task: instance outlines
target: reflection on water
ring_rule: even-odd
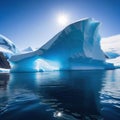
[[[25,119],[34,120],[90,120],[119,120],[120,116],[119,114],[120,108],[120,81],[119,70],[112,71],[74,71],[52,72],[30,73],[13,73],[9,75],[7,74],[2,75],[1,81],[6,81],[5,83],[1,82],[0,89],[0,120],[27,120]]]
[[[113,71],[111,70],[112,71],[107,71],[106,74],[106,76],[103,81],[102,88],[100,93],[102,94],[100,94],[102,109],[101,107],[101,112],[105,117],[106,119],[111,120],[116,120],[120,119],[120,70]]]

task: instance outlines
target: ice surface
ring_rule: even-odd
[[[34,51],[32,47],[28,47],[23,50],[19,52],[21,53],[26,53]]]
[[[13,54],[13,52],[9,50],[2,47],[0,47],[0,51],[4,53],[8,53]]]
[[[115,58],[109,59],[106,60],[108,64],[109,63],[114,64],[115,68],[120,68],[120,56]]]
[[[106,37],[108,38],[103,38],[101,41],[101,47],[105,54],[107,55],[108,59],[106,61],[109,63],[115,64],[113,65],[118,68],[119,66],[120,68],[120,35],[114,35],[116,36]]]
[[[109,58],[114,58],[120,56],[120,35],[114,35],[116,36],[106,37],[108,38],[103,38],[101,41],[101,47],[102,49],[106,54]]]
[[[18,52],[18,50],[15,46],[14,43],[9,40],[9,39],[2,35],[0,35],[0,52],[2,52],[6,58],[10,58],[10,57]]]
[[[61,70],[79,70],[98,69],[102,69],[113,68],[113,64],[107,64],[105,61],[105,56],[100,46],[100,39],[101,39],[98,31],[99,23],[94,20],[90,18],[86,19],[83,19],[74,23],[71,24],[64,29],[56,35],[44,45],[39,49],[33,52],[26,53],[18,55],[12,56],[10,60],[12,68],[11,71],[16,72],[23,72],[42,71]]]
[[[0,68],[0,74],[1,72],[3,73],[7,73],[11,70],[9,69]]]
[[[0,47],[0,52],[2,52],[7,59],[9,58],[13,55],[15,54],[11,51],[2,47]]]
[[[104,55],[100,47],[100,36],[98,32],[98,30],[99,22],[97,22],[91,19],[84,19],[82,20],[72,24],[67,27],[62,31],[60,32],[48,42],[42,47],[41,46],[40,50],[43,50],[45,54],[44,53],[44,57],[46,53],[47,55],[47,59],[50,55],[50,59],[52,56],[55,60],[55,56],[64,57],[68,58],[75,57],[76,55],[76,54],[80,57],[85,57],[94,59],[102,61],[106,60],[105,59]],[[63,54],[58,54],[60,52]],[[52,53],[52,55],[50,54],[48,53]]]
[[[2,35],[0,35],[0,47],[4,48],[13,52],[14,53],[18,52],[17,51],[17,49],[13,43],[13,41],[12,43],[9,39]]]
[[[7,38],[2,35],[0,35],[0,59],[1,63],[0,61],[0,67],[3,67],[1,68],[0,68],[0,72],[9,72],[9,69],[3,69],[6,68],[10,68],[9,62],[8,62],[10,57],[18,52],[18,51],[14,44]]]

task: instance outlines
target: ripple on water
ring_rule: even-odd
[[[113,119],[118,120],[119,117],[120,119],[120,111],[119,113],[120,109],[120,78],[119,80],[120,76],[115,76],[115,78],[113,78],[114,75],[112,73],[108,76],[107,76],[103,82],[103,86],[100,92],[100,95],[101,107],[102,105],[101,109],[101,113],[104,114],[102,115],[106,117],[106,119],[111,119],[109,120]]]
[[[0,119],[5,120],[27,120],[25,119],[34,120],[89,120],[103,120],[103,119],[106,115],[111,117],[112,118],[114,117],[112,116],[117,116],[115,120],[119,120],[119,116],[120,106],[120,89],[119,84],[120,86],[120,80],[115,78],[115,80],[111,78],[111,73],[109,74],[105,74],[108,72],[104,71],[81,71],[75,72],[69,71],[71,72],[61,72],[61,76],[60,74],[46,73],[36,73],[29,73],[13,74],[10,80],[9,85],[4,88],[8,88],[7,89],[0,93],[0,100],[2,100],[2,102],[0,102]],[[110,119],[104,119],[107,120],[112,120]],[[112,76],[114,76],[113,73]]]

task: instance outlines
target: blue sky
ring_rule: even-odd
[[[73,22],[82,18],[89,17],[91,17],[101,22],[100,32],[102,37],[105,37],[113,35],[120,34],[120,25],[119,27],[120,19],[120,0],[0,0],[0,34],[2,34],[11,39],[16,45],[19,49],[22,49],[31,46],[34,48],[38,48],[46,42],[62,29],[64,29],[62,27],[58,25],[57,18],[58,14],[60,13],[64,13],[69,16],[69,22]]]

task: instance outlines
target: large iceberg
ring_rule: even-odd
[[[100,44],[100,39],[101,39],[98,31],[99,25],[100,23],[90,18],[86,19],[83,19],[74,23],[71,24],[65,28],[60,32],[39,49],[35,51],[27,53],[16,55],[11,57],[10,62],[11,60],[11,67],[12,67],[11,71],[16,72],[25,72],[42,71],[61,70],[83,70],[96,69],[100,69],[113,68],[113,65],[111,64],[108,65],[105,61],[105,55],[101,49]]]

